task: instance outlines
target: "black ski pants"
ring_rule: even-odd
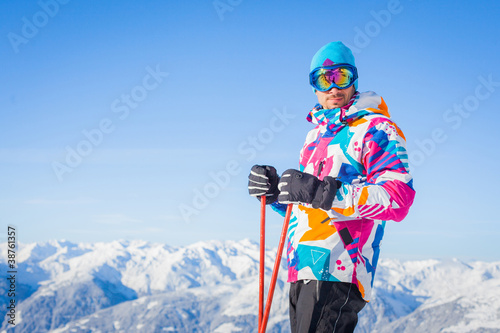
[[[362,297],[356,285],[349,283],[340,282],[318,281],[312,280],[307,283],[300,281],[291,283],[289,296],[290,298],[290,324],[292,333],[311,333],[315,332],[320,333],[344,333],[353,332],[358,320],[358,313],[365,306],[366,302]]]

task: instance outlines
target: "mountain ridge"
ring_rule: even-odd
[[[159,243],[120,240],[111,242],[73,243],[65,240],[23,244],[18,244],[18,256],[17,313],[15,326],[8,324],[6,314],[7,299],[0,300],[0,313],[4,319],[0,332],[255,332],[258,295],[258,277],[259,244],[245,238],[240,241],[207,241],[177,247]],[[374,298],[360,314],[357,333],[372,332],[500,332],[500,262],[464,262],[458,259],[444,260],[435,259],[407,261],[381,258],[375,279]],[[283,258],[267,332],[288,332],[288,285],[286,281],[286,263]],[[269,282],[277,249],[266,249],[266,286]],[[0,243],[1,254],[0,271],[6,273],[6,243]],[[0,281],[0,289],[5,296],[7,281]]]

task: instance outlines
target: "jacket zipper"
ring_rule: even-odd
[[[317,176],[318,177],[319,177],[322,171],[324,163],[324,161],[321,161],[318,167]]]

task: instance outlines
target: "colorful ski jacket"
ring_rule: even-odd
[[[387,106],[381,97],[372,92],[355,93],[347,107],[327,110],[318,105],[309,113],[307,119],[317,126],[308,133],[300,155],[300,171],[315,175],[320,179],[329,176],[335,177],[342,182],[332,206],[331,210],[314,209],[309,205],[294,205],[288,231],[288,246],[287,250],[288,270],[288,281],[313,280],[351,282],[357,285],[364,299],[369,302],[386,220],[401,221],[407,214],[415,195],[409,170],[404,135],[395,123],[391,121]],[[283,214],[284,205],[273,204],[273,208]]]

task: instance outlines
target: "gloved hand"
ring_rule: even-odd
[[[312,208],[320,208],[324,210],[330,210],[334,199],[338,189],[341,186],[341,182],[330,176],[325,177],[323,181],[312,175],[298,171],[299,170],[289,169],[282,174],[278,187],[279,192],[278,201],[285,204],[293,203],[294,204],[312,204]]]
[[[278,188],[279,178],[275,168],[271,166],[261,165],[254,165],[251,169],[251,171],[248,177],[248,189],[250,195],[256,197],[260,200],[260,196],[266,196],[266,204],[270,204],[276,201],[278,197],[279,193]]]

